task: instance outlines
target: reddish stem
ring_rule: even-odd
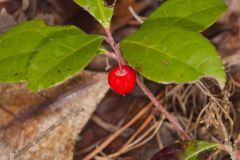
[[[123,63],[119,45],[115,43],[114,39],[110,30],[111,29],[105,29],[105,30],[107,37],[105,39],[110,45],[114,51],[115,55],[116,53],[118,64],[119,64],[120,72],[121,73],[123,73],[122,67]]]
[[[114,53],[110,52],[106,52],[105,55],[110,58],[117,60],[117,57]]]
[[[184,130],[176,121],[172,115],[161,105],[157,99],[152,93],[140,79],[138,76],[136,80],[139,86],[148,97],[151,101],[158,109],[168,120],[180,134],[184,140],[189,140],[190,138],[186,132]],[[116,44],[114,40],[110,31],[111,30],[106,29],[106,33],[107,37],[105,39],[111,46],[114,51],[114,52],[116,55],[116,57],[111,56],[110,58],[112,58],[118,61],[119,62],[120,70],[122,66],[120,65],[126,64],[126,63],[123,58],[120,52],[120,48],[118,44]],[[106,54],[107,56],[109,55],[107,54]]]
[[[139,86],[148,97],[151,101],[158,109],[168,120],[180,134],[184,140],[189,140],[191,139],[181,126],[177,123],[173,116],[162,106],[156,98],[145,84],[141,81],[139,77],[137,77],[136,81]]]

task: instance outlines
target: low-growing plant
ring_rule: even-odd
[[[219,148],[228,151],[227,146],[199,141],[192,141],[190,137],[176,121],[174,117],[169,114],[140,79],[135,72],[152,81],[162,83],[192,83],[203,77],[211,77],[217,80],[222,89],[225,84],[226,78],[223,65],[215,48],[208,39],[200,33],[214,23],[222,14],[226,10],[226,6],[223,0],[167,0],[148,17],[142,25],[139,30],[124,39],[119,44],[114,40],[110,28],[114,8],[106,6],[102,0],[73,0],[79,5],[86,10],[101,24],[105,31],[105,35],[91,35],[74,26],[47,26],[43,21],[37,20],[28,21],[14,27],[0,37],[0,82],[27,82],[28,87],[33,91],[37,91],[54,86],[77,74],[86,67],[91,60],[98,54],[98,50],[102,48],[102,42],[105,41],[111,46],[112,51],[105,51],[105,55],[117,61],[119,65],[109,72],[109,83],[113,90],[120,94],[126,94],[132,91],[135,85],[135,81],[152,102],[168,120],[179,133],[184,142],[176,144],[169,148],[170,152],[161,151],[152,158],[153,160],[162,159],[166,159],[173,156],[179,159],[196,159],[199,152],[206,150]],[[236,157],[235,151],[231,151],[232,158]],[[172,148],[177,147],[177,151]],[[90,159],[94,157],[87,157]]]

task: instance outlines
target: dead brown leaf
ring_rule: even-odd
[[[24,97],[20,97],[20,101],[15,100],[12,104],[8,100],[2,103],[3,99],[0,100],[2,106],[8,109],[14,108],[13,112],[15,117],[4,111],[0,112],[1,122],[2,122],[12,119],[12,123],[8,123],[0,132],[0,159],[3,160],[8,159],[10,155],[12,159],[29,160],[35,159],[42,160],[70,160],[73,156],[73,148],[79,133],[82,129],[95,110],[97,105],[107,91],[108,87],[105,74],[101,73],[93,73],[85,72],[79,77],[83,81],[79,87],[62,94],[54,99],[52,99],[46,103],[38,104],[34,107],[30,105],[45,101],[42,99],[38,99],[40,95],[36,93],[32,93],[26,90],[24,85],[14,85],[21,88],[22,92],[22,95],[29,95]],[[18,117],[22,110],[28,110],[32,108],[37,108],[35,111],[28,115],[27,114],[22,118]],[[13,87],[11,91],[5,86],[6,91],[13,93],[19,92],[20,91],[15,89],[18,87]],[[44,92],[50,94],[50,90]],[[15,94],[7,94],[11,97]],[[20,109],[16,109],[17,105],[18,104]],[[20,116],[24,116],[24,114],[20,114]],[[28,104],[28,107],[24,106]],[[66,87],[66,83],[65,86],[60,87]],[[12,105],[5,105],[10,104]]]

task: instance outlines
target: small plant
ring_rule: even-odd
[[[161,105],[140,79],[136,76],[135,71],[150,80],[161,83],[192,83],[202,77],[212,77],[217,80],[221,88],[223,88],[226,80],[223,65],[213,45],[204,37],[200,33],[214,23],[226,9],[226,6],[222,0],[168,0],[152,13],[143,24],[140,29],[119,43],[114,42],[110,29],[110,24],[114,8],[104,6],[104,2],[100,0],[73,0],[79,5],[88,11],[102,26],[105,30],[105,35],[91,35],[87,34],[80,29],[74,26],[46,26],[43,21],[34,20],[20,24],[1,36],[0,41],[0,82],[17,82],[26,81],[29,88],[33,91],[38,91],[56,85],[77,74],[92,60],[101,47],[101,43],[105,40],[112,48],[112,52],[106,51],[106,56],[114,59],[118,62],[118,66],[112,69],[109,73],[108,79],[110,87],[119,94],[126,94],[132,91],[136,82],[153,103],[164,115],[179,133],[183,140],[190,140],[189,136],[168,112]],[[194,141],[188,143],[195,143],[191,147],[186,149],[183,147],[184,152],[193,152],[197,154],[201,151],[218,147],[221,145]],[[186,159],[195,158],[195,154],[185,154],[194,156]]]

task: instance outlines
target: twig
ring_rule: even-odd
[[[195,83],[198,88],[206,95],[212,99],[222,111],[226,117],[229,121],[231,126],[233,126],[233,121],[229,114],[227,112],[218,101],[216,97],[213,96],[204,84],[200,81],[199,81]]]
[[[121,150],[128,145],[137,137],[140,132],[146,128],[153,119],[153,117],[154,117],[151,113],[147,118],[137,130],[128,140],[121,148],[120,150]]]
[[[111,52],[109,52],[105,53],[106,56],[113,59],[117,59],[116,55],[115,54]]]
[[[99,126],[105,130],[109,132],[113,132],[112,133],[116,132],[119,128],[119,127],[106,122],[100,117],[97,115],[93,115],[91,118],[92,121]]]
[[[103,140],[101,139],[99,140],[98,141],[83,149],[75,152],[74,155],[79,155],[87,153],[94,149],[95,147],[102,143]]]
[[[169,113],[159,102],[152,93],[138,77],[137,78],[137,82],[140,88],[141,88],[151,101],[158,109],[168,120],[180,134],[184,140],[188,140],[191,138],[188,135],[183,129],[176,121],[173,116],[169,114]]]
[[[162,126],[165,119],[165,117],[162,118],[162,119],[154,123],[153,125],[150,129],[150,131],[152,127],[153,128],[155,128],[154,132],[148,137],[145,139],[145,138],[148,134],[148,132],[146,132],[140,137],[135,141],[129,145],[129,150],[131,150],[141,146],[151,140],[158,132],[161,126]],[[143,140],[142,142],[140,141]]]
[[[141,24],[145,23],[144,22],[140,16],[135,12],[131,6],[128,7],[128,8],[133,17]]]
[[[115,125],[105,122],[102,118],[97,115],[93,115],[91,118],[92,121],[97,125],[107,131],[111,133],[113,133],[117,131],[120,127],[120,126]],[[132,134],[130,133],[133,133],[133,129],[126,129],[126,131],[124,131],[121,135],[124,137],[128,137]]]
[[[213,158],[217,156],[221,151],[220,149],[216,150],[214,153],[210,154],[210,155],[207,160],[213,160]]]
[[[207,105],[203,107],[203,108],[199,114],[193,128],[194,132],[194,136],[195,140],[197,136],[197,130],[200,123],[200,121],[202,117],[202,116],[207,109],[209,108],[210,104],[207,104]]]
[[[88,154],[88,155],[83,158],[83,160],[88,160],[93,158],[94,157],[104,149],[110,144],[120,135],[128,128],[136,122],[147,112],[151,109],[152,105],[152,103],[147,104],[142,110],[140,110],[138,114],[133,117],[130,121],[113,134],[109,137],[100,145],[94,150]],[[164,94],[160,93],[158,97],[160,97]]]
[[[119,64],[120,72],[120,73],[124,73],[123,72],[122,68],[123,62],[119,46],[120,45],[116,44],[114,40],[110,29],[105,29],[105,32],[107,37],[105,37],[106,42],[108,42],[114,51],[115,55],[116,53],[118,64]]]
[[[161,140],[160,132],[157,132],[156,135],[156,137],[159,149],[162,149],[163,148],[163,144]],[[155,116],[154,119],[154,123],[158,122],[157,121]]]
[[[228,152],[232,160],[237,160],[236,156],[233,150],[232,143],[230,142],[228,133],[225,126],[224,126],[223,122],[221,118],[219,118],[221,128],[223,132],[225,140],[225,145],[229,147],[227,147],[227,152]]]
[[[117,152],[110,155],[108,155],[108,157],[113,158],[115,158],[120,155],[134,149],[139,147],[151,140],[157,133],[159,129],[162,125],[165,119],[165,117],[163,117],[163,118],[152,125],[146,132],[133,142],[125,147],[121,150]],[[148,135],[153,131],[154,131],[149,137]]]

